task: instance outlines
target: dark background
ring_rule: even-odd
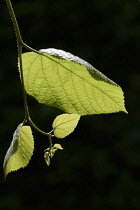
[[[126,107],[129,114],[120,113],[105,115],[98,115],[82,117],[75,131],[65,139],[56,142],[63,144],[64,150],[57,152],[51,162],[50,168],[45,164],[43,156],[43,151],[48,145],[48,139],[40,134],[33,130],[35,141],[35,152],[27,168],[9,174],[5,184],[3,178],[3,159],[11,141],[13,133],[17,126],[24,118],[23,102],[18,70],[17,69],[17,52],[15,36],[5,1],[1,1],[0,8],[0,108],[0,210],[13,210],[48,209],[52,210],[59,209],[80,209],[84,210],[103,209],[112,209],[116,210],[123,209],[140,209],[140,72],[139,68],[140,32],[140,2],[136,0],[91,0],[87,1],[79,0],[56,0],[52,1],[44,0],[13,0],[13,6],[16,14],[24,41],[32,47],[38,50],[42,48],[49,48],[51,47],[68,51],[86,60],[102,72],[121,86],[125,94]],[[51,108],[40,104],[30,97],[28,97],[31,115],[34,122],[43,130],[50,131],[52,122],[55,117],[62,112],[54,108]]]

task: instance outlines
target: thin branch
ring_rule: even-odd
[[[23,42],[19,28],[18,24],[13,8],[10,0],[6,0],[7,5],[13,24],[16,35],[17,41],[18,52],[19,64],[20,74],[22,89],[23,97],[24,101],[25,117],[24,122],[28,121],[31,125],[33,127],[39,132],[43,134],[44,135],[48,136],[50,139],[53,135],[51,133],[47,133],[39,129],[33,122],[30,117],[28,107],[26,93],[24,83],[23,71],[22,58],[22,48],[24,47],[29,50],[31,51],[39,54],[39,52],[27,45]]]
[[[22,38],[21,35],[17,21],[13,8],[10,0],[6,0],[7,6],[12,20],[16,35],[17,39],[17,42],[20,43],[22,42]]]

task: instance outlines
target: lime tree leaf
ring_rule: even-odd
[[[59,108],[60,109],[67,113],[73,113],[82,115],[95,114],[110,113],[122,111],[127,112],[125,108],[123,92],[120,86],[119,86],[96,69],[91,65],[78,57],[63,51],[50,48],[52,49],[46,49],[40,50],[40,55],[33,52],[30,52],[22,54],[23,64],[23,72],[25,87],[27,93],[32,96],[41,103]]]
[[[54,130],[54,136],[58,138],[63,138],[67,136],[74,131],[74,130],[77,125],[80,118],[80,115],[76,114],[63,114],[58,116],[57,116],[53,122],[52,126]],[[58,149],[60,149],[59,147]]]
[[[13,135],[13,138],[9,148],[5,156],[4,161],[4,165],[3,163],[5,178],[7,175],[7,174],[13,171],[15,171],[28,165],[29,162],[33,154],[34,146],[34,142],[31,129],[30,126],[23,126],[23,123],[22,123],[20,124],[19,124]]]

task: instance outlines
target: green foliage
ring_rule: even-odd
[[[50,164],[50,158],[52,158],[57,150],[63,150],[62,146],[61,145],[57,143],[56,145],[55,143],[53,147],[50,147],[44,150],[45,154],[44,152],[44,158],[47,165],[48,167]]]
[[[50,158],[52,158],[57,150],[61,150],[63,149],[61,145],[52,143],[52,137],[63,138],[73,132],[79,121],[81,115],[85,115],[109,113],[122,111],[127,113],[124,103],[124,98],[122,89],[118,85],[85,61],[78,57],[70,53],[52,48],[38,51],[28,46],[23,42],[15,15],[10,0],[6,0],[7,5],[11,16],[16,34],[18,46],[19,67],[23,96],[25,113],[24,124],[27,122],[39,132],[48,137],[49,141],[49,147],[44,152],[44,158],[47,165],[50,166]],[[4,169],[5,177],[11,172],[27,166],[34,150],[34,142],[30,126],[23,126],[22,122],[14,132],[13,139],[4,159]],[[52,125],[53,129],[51,132],[47,133],[38,128],[31,119],[27,102],[26,93],[34,97],[39,102],[51,106],[56,107],[64,111],[65,113],[55,118],[55,119]],[[24,47],[32,52],[22,53],[22,48]],[[54,135],[51,133],[54,132]]]
[[[54,121],[52,125],[53,129],[54,129],[54,133],[55,137],[59,138],[63,138],[67,136],[74,131],[74,130],[77,125],[80,118],[80,115],[76,114],[63,114],[58,116],[57,116]]]
[[[55,55],[50,55],[47,53],[37,54],[33,52],[25,53],[22,55],[23,65],[23,72],[25,88],[27,93],[32,96],[36,99],[41,103],[59,108],[60,109],[67,113],[76,113],[81,115],[109,113],[122,111],[126,112],[124,105],[124,98],[122,89],[115,83],[98,71],[88,63],[81,59],[63,51],[63,54],[59,50],[59,54]],[[67,56],[60,56],[65,54]]]
[[[29,162],[33,153],[34,147],[34,143],[32,133],[30,126],[23,126],[23,123],[19,124],[13,135],[13,138],[10,146],[5,156],[4,163],[3,168],[4,166],[4,172],[6,178],[7,174],[13,171],[15,171],[28,165]]]

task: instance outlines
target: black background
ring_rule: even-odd
[[[43,156],[43,151],[48,145],[48,139],[40,134],[33,130],[35,141],[35,152],[27,168],[9,174],[5,184],[3,177],[3,159],[11,141],[13,133],[17,126],[24,118],[23,102],[18,70],[17,69],[17,52],[15,35],[12,26],[5,1],[1,1],[0,6],[0,102],[0,169],[0,210],[49,209],[80,209],[84,210],[101,209],[140,209],[140,95],[140,75],[139,66],[140,34],[140,2],[137,0],[91,0],[87,1],[79,0],[73,0],[69,1],[63,0],[52,1],[44,0],[13,0],[12,2],[20,27],[24,42],[37,50],[51,47],[64,50],[72,53],[86,60],[102,72],[121,86],[125,95],[126,107],[129,114],[120,113],[105,115],[98,115],[82,117],[75,131],[69,136],[63,140],[56,141],[62,144],[64,150],[56,153],[49,167],[46,166]],[[28,96],[30,111],[33,121],[42,129],[46,131],[50,131],[52,122],[55,117],[62,112],[59,110],[39,104],[32,98]]]

